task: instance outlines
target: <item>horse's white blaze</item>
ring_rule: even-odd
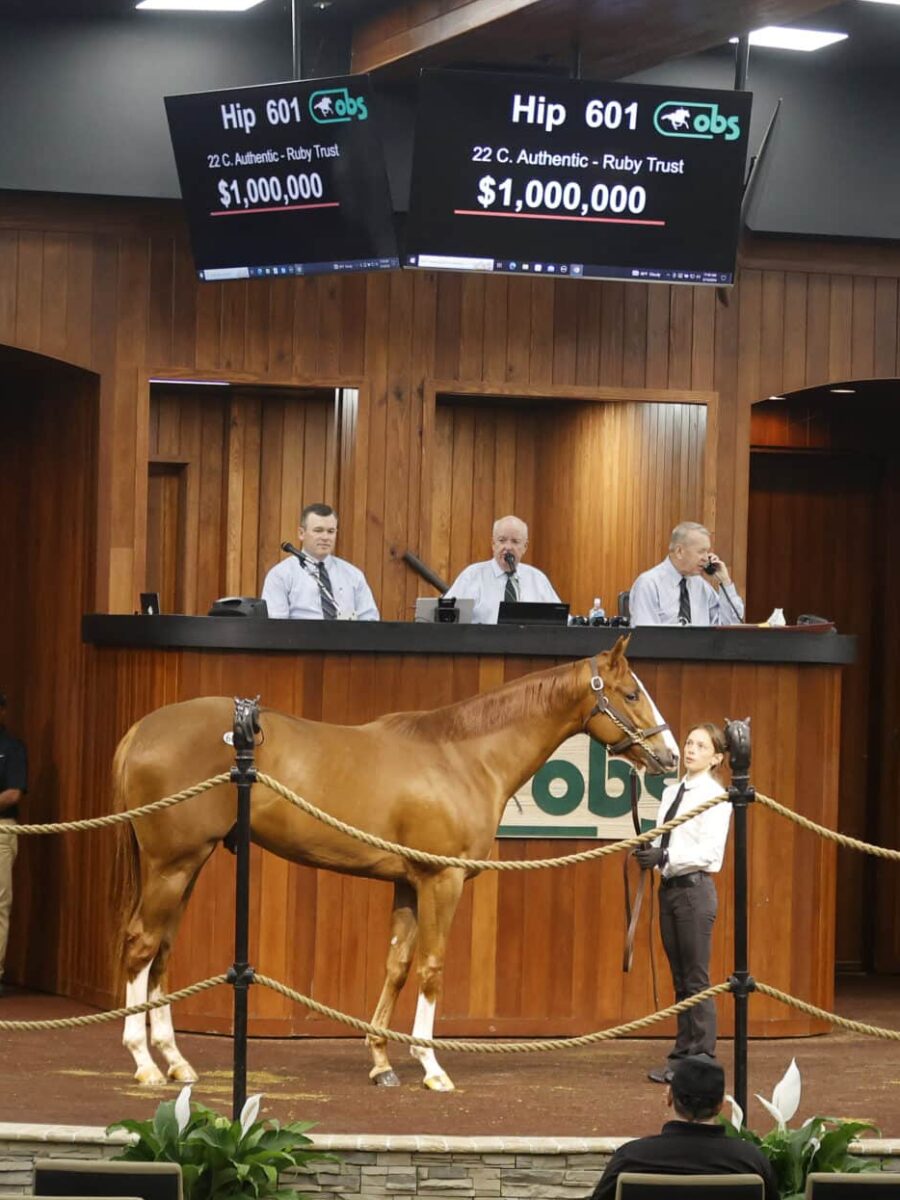
[[[146,1013],[137,1013],[124,1018],[123,1044],[132,1054],[138,1071],[158,1071],[148,1049],[146,1026]],[[148,996],[148,983],[150,963],[126,986],[126,1007],[146,1003]]]
[[[171,1067],[183,1065],[185,1061],[176,1044],[170,1005],[151,1010],[149,1015],[152,1045],[162,1054],[167,1064]],[[158,999],[163,994],[161,986],[157,985],[150,990],[149,997],[151,1001]]]
[[[637,675],[632,671],[633,677],[647,700],[653,712],[656,724],[661,725],[665,724],[665,720],[658,709],[653,699]],[[668,749],[675,755],[676,761],[676,766],[680,756],[680,749],[676,740],[670,729],[667,726],[662,732],[663,738]]]
[[[429,1039],[433,1037],[434,1022],[436,1006],[434,1002],[427,999],[424,994],[420,992],[418,998],[413,1030],[413,1036]],[[410,1050],[411,1055],[417,1059],[423,1067],[425,1079],[444,1074],[432,1049],[413,1046]]]

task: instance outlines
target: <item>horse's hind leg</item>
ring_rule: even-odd
[[[441,991],[447,940],[465,879],[460,869],[451,868],[421,882],[418,888],[419,916],[419,948],[418,971],[420,986],[413,1032],[414,1036],[430,1039],[433,1035],[436,1005]],[[421,1063],[424,1073],[424,1085],[432,1090],[445,1091],[454,1090],[453,1082],[440,1066],[433,1049],[412,1046],[410,1053]]]
[[[185,904],[200,870],[214,847],[214,843],[205,846],[190,859],[162,870],[149,866],[139,906],[126,931],[127,1006],[139,1004],[164,994],[165,971],[170,947]],[[170,1079],[188,1082],[198,1078],[193,1069],[177,1049],[169,1005],[150,1012],[152,1042],[165,1055]],[[146,1014],[137,1014],[126,1018],[123,1043],[133,1056],[136,1066],[135,1079],[144,1085],[158,1085],[166,1081],[152,1058],[147,1043]]]
[[[417,922],[416,895],[411,885],[403,881],[395,884],[390,940],[384,985],[371,1023],[383,1027],[389,1027],[398,995],[407,979],[416,944]],[[367,1041],[372,1053],[373,1061],[370,1077],[379,1086],[399,1086],[399,1080],[392,1068],[387,1054],[385,1038],[368,1034]]]

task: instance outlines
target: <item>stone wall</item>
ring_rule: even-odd
[[[318,1165],[312,1174],[298,1177],[297,1186],[310,1195],[332,1198],[372,1197],[376,1200],[408,1200],[412,1197],[449,1197],[471,1200],[575,1200],[589,1196],[612,1152],[626,1139],[534,1138],[475,1138],[420,1136],[313,1135],[316,1148],[333,1153],[340,1161]],[[124,1134],[109,1135],[94,1127],[0,1124],[0,1196],[29,1194],[32,1190],[33,1164],[35,1157],[110,1158],[128,1140]],[[885,1171],[900,1172],[900,1140],[861,1141],[857,1152],[879,1158]]]

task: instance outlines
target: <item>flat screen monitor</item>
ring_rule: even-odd
[[[750,93],[474,72],[423,71],[420,87],[404,265],[417,268],[474,270],[569,278],[593,277],[674,283],[728,285],[733,283],[751,104]]]
[[[388,269],[399,266],[389,190],[368,76],[283,83],[165,98],[166,108],[197,273],[204,280],[303,275],[329,272]]]

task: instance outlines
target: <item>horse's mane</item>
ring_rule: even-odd
[[[490,692],[465,699],[450,705],[427,711],[397,713],[381,718],[400,733],[432,740],[451,741],[464,740],[492,732],[520,720],[550,712],[562,701],[570,698],[574,663],[566,663],[551,671],[522,677]]]

